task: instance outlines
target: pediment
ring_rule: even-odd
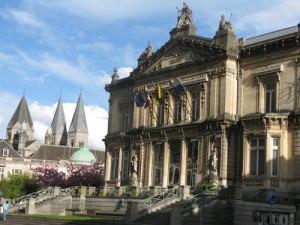
[[[158,71],[163,70],[188,63],[196,61],[207,61],[214,58],[226,55],[226,51],[219,46],[215,45],[212,40],[203,39],[194,37],[189,37],[181,39],[172,39],[165,44],[148,58],[143,61],[140,61],[138,67],[129,75],[133,78],[137,78],[149,73]]]

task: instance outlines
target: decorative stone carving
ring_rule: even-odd
[[[177,28],[179,28],[185,25],[189,25],[192,24],[193,19],[192,15],[192,11],[186,3],[184,1],[183,6],[183,7],[180,11],[177,6],[178,15]]]
[[[112,83],[115,83],[119,78],[118,72],[118,68],[115,67],[114,70],[114,74],[112,76]]]
[[[219,26],[219,30],[232,30],[232,26],[230,22],[231,21],[225,21],[225,16],[223,15],[222,14],[221,19]]]

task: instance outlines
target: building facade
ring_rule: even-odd
[[[299,138],[299,91],[300,67],[299,43],[300,25],[247,39],[236,37],[231,23],[222,16],[214,37],[210,38],[196,35],[196,28],[193,24],[192,10],[184,3],[175,28],[171,30],[169,40],[154,53],[151,42],[138,59],[138,65],[127,78],[119,79],[115,68],[111,83],[104,88],[109,92],[109,111],[108,132],[104,140],[106,145],[105,179],[107,186],[119,186],[130,183],[139,187],[154,186],[187,185],[194,187],[199,184],[211,183],[226,187],[239,185],[245,188],[272,188],[293,191],[299,188],[300,145]]]

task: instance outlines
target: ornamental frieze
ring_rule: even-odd
[[[270,73],[278,72],[282,72],[284,69],[284,68],[282,64],[273,64],[275,65],[270,65],[253,69],[252,74],[254,75],[258,75],[256,76]]]

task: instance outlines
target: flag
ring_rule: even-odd
[[[164,93],[159,84],[157,84],[156,89],[156,99],[158,102],[162,102],[164,97]]]
[[[144,108],[146,109],[152,102],[149,94],[147,92],[146,95],[146,102]]]
[[[177,94],[180,95],[186,92],[186,90],[181,81],[180,78],[175,78],[172,82],[173,87],[174,87]]]
[[[141,107],[144,106],[145,102],[146,104],[145,94],[140,92],[139,92],[135,95],[135,99],[136,105],[137,107]]]

